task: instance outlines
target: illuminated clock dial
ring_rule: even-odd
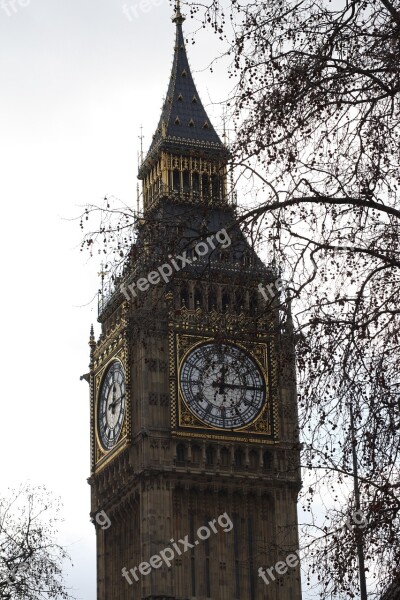
[[[99,437],[103,447],[108,450],[112,448],[117,442],[122,429],[125,413],[125,376],[122,365],[119,361],[114,361],[108,368],[103,378],[99,395],[97,421]]]
[[[254,360],[245,352],[236,346],[225,344],[206,343],[197,347],[186,356],[180,371],[180,386],[182,397],[193,414],[206,424],[223,429],[235,429],[244,427],[253,421],[259,414],[265,401],[265,380],[260,368]]]

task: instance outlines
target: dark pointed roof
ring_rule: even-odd
[[[212,125],[201,101],[194,82],[187,57],[182,27],[183,19],[179,6],[173,20],[176,24],[176,38],[173,65],[168,89],[158,126],[149,150],[143,165],[162,147],[181,152],[190,149],[201,149],[216,154],[227,156],[228,152]]]

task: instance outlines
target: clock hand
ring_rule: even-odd
[[[225,383],[223,388],[234,389],[241,389],[257,391],[262,390],[262,387],[250,386],[243,385],[237,384],[233,384]],[[218,387],[218,383],[212,383],[213,387]]]
[[[213,382],[213,387],[219,387],[219,392],[220,394],[224,394],[225,380],[226,369],[226,365],[224,363],[221,368],[220,377],[221,377],[219,383],[217,382]]]
[[[124,394],[121,394],[121,396],[119,396],[119,398],[113,400],[113,404],[117,404],[122,401],[123,397],[124,399]]]
[[[221,409],[221,415],[223,423],[223,428],[225,425],[225,420],[226,410],[224,406],[222,406]]]
[[[109,405],[108,409],[110,410],[111,409],[113,410],[113,414],[115,413],[114,408],[115,410],[116,405],[121,402],[124,396],[122,395],[117,399],[115,400],[113,397],[113,402]]]

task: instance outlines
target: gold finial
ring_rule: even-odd
[[[175,9],[175,13],[173,17],[172,16],[172,21],[177,24],[181,24],[185,21],[185,17],[182,15],[181,10],[180,0],[177,0],[176,2]]]

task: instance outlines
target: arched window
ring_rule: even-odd
[[[249,308],[250,314],[252,314],[253,315],[257,313],[258,304],[257,297],[255,294],[256,293],[250,293],[249,302]]]
[[[228,310],[230,306],[230,297],[228,293],[226,292],[225,291],[222,295],[222,311],[224,312]]]
[[[215,291],[213,288],[209,290],[208,295],[208,310],[210,311],[214,309],[215,311],[217,308],[217,296]]]
[[[266,450],[263,454],[263,466],[264,470],[269,471],[272,469],[273,462],[272,460],[272,456],[271,452],[267,451]]]
[[[202,176],[202,192],[203,198],[208,199],[209,199],[210,195],[209,183],[209,179],[208,174],[204,173]]]
[[[230,453],[228,449],[223,447],[220,453],[221,466],[225,467],[229,467],[230,463]]]
[[[243,293],[241,290],[237,290],[235,294],[235,301],[234,306],[235,304],[235,310],[237,314],[241,314],[242,308],[244,308],[245,302]]]
[[[184,193],[189,193],[190,191],[190,175],[188,170],[184,170],[183,173],[183,189]]]
[[[212,177],[212,196],[214,201],[220,200],[220,179],[219,175],[214,174]]]
[[[198,195],[200,191],[200,182],[199,173],[195,172],[193,172],[192,175],[192,179],[193,193],[196,195]]]
[[[197,308],[203,308],[203,295],[201,291],[197,288],[196,288],[194,296],[194,307]]]
[[[173,173],[173,191],[175,192],[179,192],[180,190],[180,174],[179,170],[174,170]]]
[[[184,444],[179,443],[176,448],[176,460],[181,463],[185,462],[185,448]]]
[[[244,464],[244,453],[242,449],[237,449],[235,452],[235,466],[238,467],[242,467]]]
[[[253,470],[256,470],[258,466],[258,454],[255,450],[251,450],[249,453],[249,468]]]
[[[181,290],[181,295],[180,293],[181,299],[181,305],[183,305],[187,307],[189,306],[189,293],[187,288],[185,287],[184,286]]]
[[[192,456],[192,463],[195,464],[200,464],[201,462],[202,454],[201,449],[199,446],[195,445],[196,446],[192,446],[192,452],[191,450]]]
[[[209,465],[214,465],[215,461],[215,452],[213,448],[211,447],[207,447],[206,450],[206,464]]]

